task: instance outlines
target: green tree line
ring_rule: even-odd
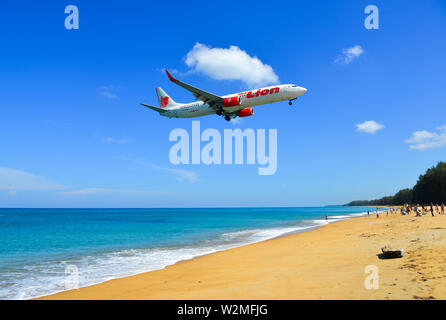
[[[392,196],[388,196],[378,199],[369,201],[365,200],[361,200],[353,201],[347,204],[349,206],[360,206],[391,205],[418,204],[431,204],[429,203],[437,204],[446,203],[446,162],[439,162],[436,166],[427,170],[425,174],[419,176],[419,178],[415,186],[411,189],[408,188],[401,190]]]

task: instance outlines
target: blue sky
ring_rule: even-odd
[[[0,31],[2,43],[0,53],[0,207],[183,207],[232,206],[293,206],[339,204],[358,199],[370,199],[392,194],[402,188],[411,187],[426,169],[445,159],[446,135],[445,81],[446,67],[446,5],[444,1],[294,1],[286,2],[252,1],[197,2],[77,1],[67,3],[56,1],[22,4],[16,1],[1,1],[0,6]],[[171,165],[167,154],[174,143],[168,141],[169,132],[177,127],[191,131],[191,119],[168,119],[140,106],[141,102],[158,105],[154,88],[160,86],[179,103],[193,101],[190,93],[168,81],[162,68],[174,69],[181,80],[219,95],[249,89],[245,80],[218,80],[185,64],[185,58],[197,42],[212,48],[237,47],[271,67],[281,83],[295,83],[309,89],[291,108],[286,102],[256,107],[254,115],[233,125],[216,116],[199,117],[202,129],[249,128],[278,128],[278,170],[274,176],[258,176],[256,165]],[[369,3],[379,7],[380,30],[366,30],[364,9]],[[80,30],[66,30],[64,7],[73,3],[79,8]],[[385,127],[373,133],[360,132],[355,125],[374,120]],[[359,45],[363,52],[345,64],[345,50]]]

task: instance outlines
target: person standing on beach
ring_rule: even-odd
[[[326,213],[325,217],[327,223],[328,221],[328,215]]]
[[[431,202],[430,207],[430,209],[432,217],[434,217],[434,212],[433,205]]]
[[[419,205],[418,207],[417,205],[416,209],[415,213],[416,211],[416,216],[419,217],[421,216],[421,211]]]

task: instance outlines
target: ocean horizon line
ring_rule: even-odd
[[[291,206],[226,206],[218,206],[188,207],[0,207],[0,210],[7,210],[28,209],[51,210],[67,210],[98,209],[108,209],[106,210],[115,209],[120,209],[124,210],[129,209],[133,210],[136,209],[143,209],[141,210],[150,209],[247,209],[266,208],[270,209],[291,208],[305,208],[344,207],[375,207],[373,206],[350,206],[342,204],[340,205],[313,205]]]

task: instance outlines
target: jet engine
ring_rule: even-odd
[[[243,109],[238,112],[238,116],[240,117],[244,117],[251,116],[254,114],[253,109],[254,108],[247,108]]]

